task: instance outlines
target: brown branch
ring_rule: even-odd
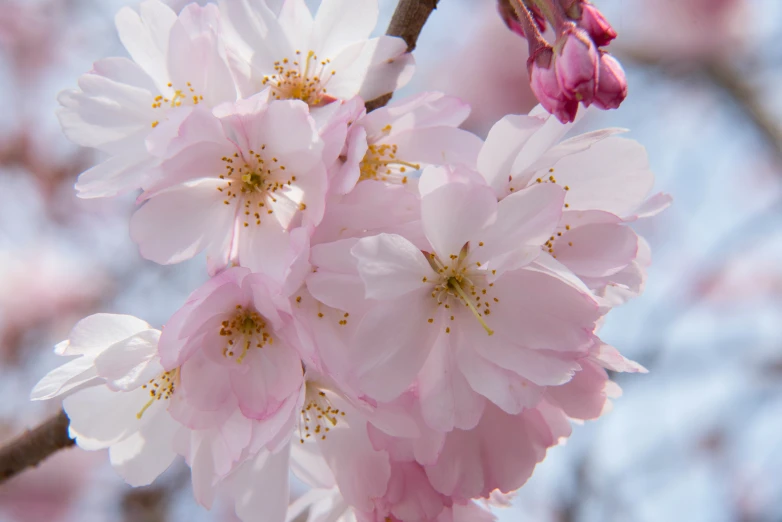
[[[707,79],[724,92],[735,102],[737,106],[758,130],[777,158],[782,160],[782,127],[763,104],[756,88],[746,80],[746,75],[728,62],[712,59],[682,59],[661,57],[642,49],[621,48],[617,50],[617,54],[627,63],[634,63],[647,67],[654,67],[672,76],[681,76],[697,74]]]
[[[74,445],[75,441],[70,438],[68,434],[69,419],[61,409],[59,413],[32,430],[28,431],[9,442],[0,448],[0,483],[2,483],[29,467],[33,467],[56,452]]]
[[[407,45],[407,53],[411,52],[415,49],[419,35],[432,12],[437,6],[439,0],[400,0],[394,13],[386,33],[389,36],[401,37]],[[388,93],[366,103],[367,112],[385,106],[390,100],[394,93]]]
[[[782,159],[782,129],[776,119],[772,117],[761,101],[755,88],[745,81],[744,76],[741,72],[731,69],[727,64],[716,62],[704,63],[704,72],[713,82],[730,95],[747,117],[752,121],[771,147],[778,158]]]

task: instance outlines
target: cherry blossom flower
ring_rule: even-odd
[[[67,340],[57,345],[55,351],[58,355],[78,357],[53,370],[38,383],[31,393],[32,400],[43,400],[65,395],[63,406],[70,419],[69,432],[81,449],[93,451],[108,448],[112,466],[130,485],[139,486],[149,484],[170,465],[176,455],[173,448],[173,440],[180,427],[167,412],[166,408],[178,385],[178,370],[165,371],[156,353],[160,331],[153,329],[145,322],[132,316],[105,314],[95,314],[77,323]]]
[[[417,377],[425,419],[432,427],[446,432],[455,427],[471,428],[480,419],[484,396],[516,412],[529,402],[525,389],[529,383],[546,385],[566,383],[579,367],[577,361],[594,341],[592,331],[598,315],[596,303],[580,289],[547,274],[522,268],[538,257],[540,246],[560,218],[563,192],[560,188],[544,186],[518,192],[498,205],[494,194],[485,184],[447,182],[424,194],[422,201],[422,224],[429,243],[424,252],[400,235],[383,234],[352,241],[355,269],[365,285],[365,300],[353,291],[342,294],[340,307],[350,314],[364,310],[347,355],[352,366],[351,383],[368,396],[384,402],[399,396]],[[344,287],[345,277],[335,270],[330,274],[320,266],[317,298],[328,300]],[[434,185],[425,178],[437,178],[436,168],[426,170],[421,184]],[[349,263],[343,254],[336,253],[334,264]]]
[[[635,141],[616,136],[622,129],[606,129],[592,132],[561,141],[570,128],[538,109],[532,111],[529,116],[508,116],[499,121],[490,132],[479,156],[478,169],[500,199],[529,187],[539,185],[557,185],[565,190],[562,219],[544,244],[544,256],[538,261],[550,267],[560,263],[576,274],[597,294],[607,298],[607,302],[617,304],[642,291],[648,259],[648,245],[626,223],[657,214],[670,204],[670,197],[661,193],[649,197],[654,180],[644,148]]]
[[[407,184],[415,181],[414,173],[427,165],[438,165],[451,164],[475,166],[481,141],[474,135],[458,128],[469,115],[470,107],[456,98],[436,92],[427,92],[395,102],[364,115],[351,125],[346,145],[347,152],[344,163],[335,175],[334,190],[338,193],[348,193],[359,180],[374,180],[398,184]]]
[[[170,142],[161,145],[161,181],[141,196],[146,202],[131,219],[131,235],[138,244],[143,257],[165,264],[183,261],[205,249],[213,273],[235,260],[243,266],[264,271],[281,281],[301,251],[306,249],[309,232],[323,217],[327,186],[327,177],[323,159],[324,144],[304,103],[296,100],[268,102],[269,89],[259,94],[231,105],[225,105],[214,111],[194,110],[184,119]]]
[[[326,104],[336,99],[347,100],[357,95],[368,101],[395,90],[408,82],[413,73],[413,58],[406,51],[406,45],[402,39],[388,36],[369,38],[377,22],[378,12],[377,0],[323,0],[314,18],[303,0],[286,0],[276,15],[263,0],[222,0],[220,4],[233,69],[236,73],[242,96],[248,96],[270,86],[275,99],[299,99],[314,107]]]
[[[65,134],[79,145],[95,148],[109,155],[108,159],[82,174],[76,186],[79,195],[86,198],[110,196],[138,189],[150,181],[149,168],[155,165],[155,159],[147,153],[146,139],[155,140],[155,130],[170,117],[180,118],[195,105],[213,107],[220,103],[236,100],[236,88],[229,71],[217,30],[219,14],[215,6],[200,7],[192,3],[178,15],[159,0],[144,0],[138,12],[126,7],[117,14],[116,23],[120,39],[132,58],[106,58],[95,63],[92,71],[79,78],[79,89],[61,92],[59,118]]]

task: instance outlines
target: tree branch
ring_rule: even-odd
[[[755,126],[778,159],[782,159],[782,128],[764,105],[756,88],[746,80],[746,75],[741,71],[733,67],[730,63],[713,59],[709,60],[686,59],[670,58],[661,57],[642,49],[628,48],[621,48],[616,52],[628,63],[632,62],[645,67],[654,67],[672,76],[681,76],[698,74],[707,79],[731,98],[749,121]]]
[[[437,6],[439,0],[400,0],[393,15],[386,33],[389,36],[401,37],[407,43],[407,53],[411,52],[415,49],[419,35],[432,12]],[[389,93],[366,103],[367,112],[385,106],[390,100],[394,93]]]
[[[75,441],[70,438],[68,434],[69,419],[63,410],[34,429],[28,431],[0,447],[0,484],[14,476],[28,467],[33,467],[56,452],[74,445]]]

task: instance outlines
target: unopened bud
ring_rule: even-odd
[[[512,4],[517,0],[498,0],[497,7],[501,17],[508,28],[520,36],[525,37],[524,29],[518,18],[518,14]],[[546,31],[546,19],[538,7],[533,4],[528,6],[522,2],[521,6],[525,8],[531,15],[539,31]]]
[[[628,87],[625,74],[621,65],[614,57],[601,50],[599,62],[599,79],[597,92],[594,98],[594,104],[601,109],[605,110],[618,108],[627,96]]]
[[[578,101],[568,98],[560,87],[555,68],[553,50],[549,48],[543,48],[528,60],[530,79],[530,86],[537,99],[545,109],[563,123],[574,121],[578,108]]]
[[[498,0],[497,4],[497,8],[502,19],[507,27],[512,31],[522,37],[525,37],[525,33],[516,13],[511,3],[512,0]]]
[[[581,15],[578,21],[578,26],[585,30],[589,34],[595,45],[599,47],[607,45],[618,35],[610,24],[599,10],[593,5],[585,1],[581,5]]]
[[[556,45],[555,68],[560,87],[566,97],[589,106],[593,101],[597,87],[599,66],[599,56],[596,48],[587,32],[571,24],[562,32]]]

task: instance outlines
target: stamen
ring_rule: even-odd
[[[461,287],[460,283],[456,280],[455,276],[448,279],[448,288],[454,290],[470,309],[478,320],[490,337],[495,332],[487,325],[480,313]]]
[[[149,389],[150,399],[136,415],[137,419],[141,419],[143,415],[156,401],[169,399],[173,395],[178,382],[178,369],[174,369],[150,380],[146,384],[142,385],[142,389]]]

